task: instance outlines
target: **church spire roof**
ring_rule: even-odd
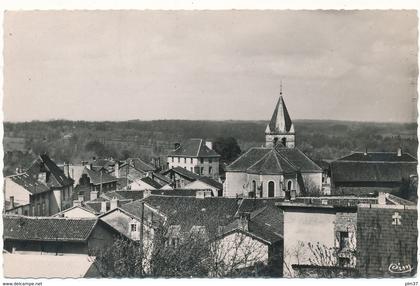
[[[266,133],[279,133],[294,132],[293,128],[293,124],[291,120],[285,104],[282,95],[280,95],[279,99],[276,106],[271,119],[266,129]]]

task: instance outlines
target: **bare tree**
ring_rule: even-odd
[[[101,275],[107,277],[232,277],[255,276],[266,271],[267,252],[261,248],[261,244],[243,233],[235,233],[227,238],[210,237],[203,227],[186,232],[181,232],[177,227],[163,225],[154,229],[154,237],[147,244],[121,237],[116,240],[111,247],[104,249],[91,251],[91,255],[96,257],[95,264]]]

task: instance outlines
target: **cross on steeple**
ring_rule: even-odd
[[[280,82],[280,95],[282,95],[282,79]]]

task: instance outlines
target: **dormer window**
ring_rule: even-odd
[[[131,232],[136,232],[137,230],[137,224],[135,223],[131,223],[130,228],[131,228]]]

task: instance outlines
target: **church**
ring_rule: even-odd
[[[285,104],[281,93],[270,121],[267,126],[265,132],[265,147],[252,147],[233,162],[226,169],[226,177],[224,189],[224,196],[229,197],[274,198],[283,198],[288,199],[303,195],[307,195],[317,192],[321,192],[322,186],[322,169],[313,161],[295,146],[295,129]]]

